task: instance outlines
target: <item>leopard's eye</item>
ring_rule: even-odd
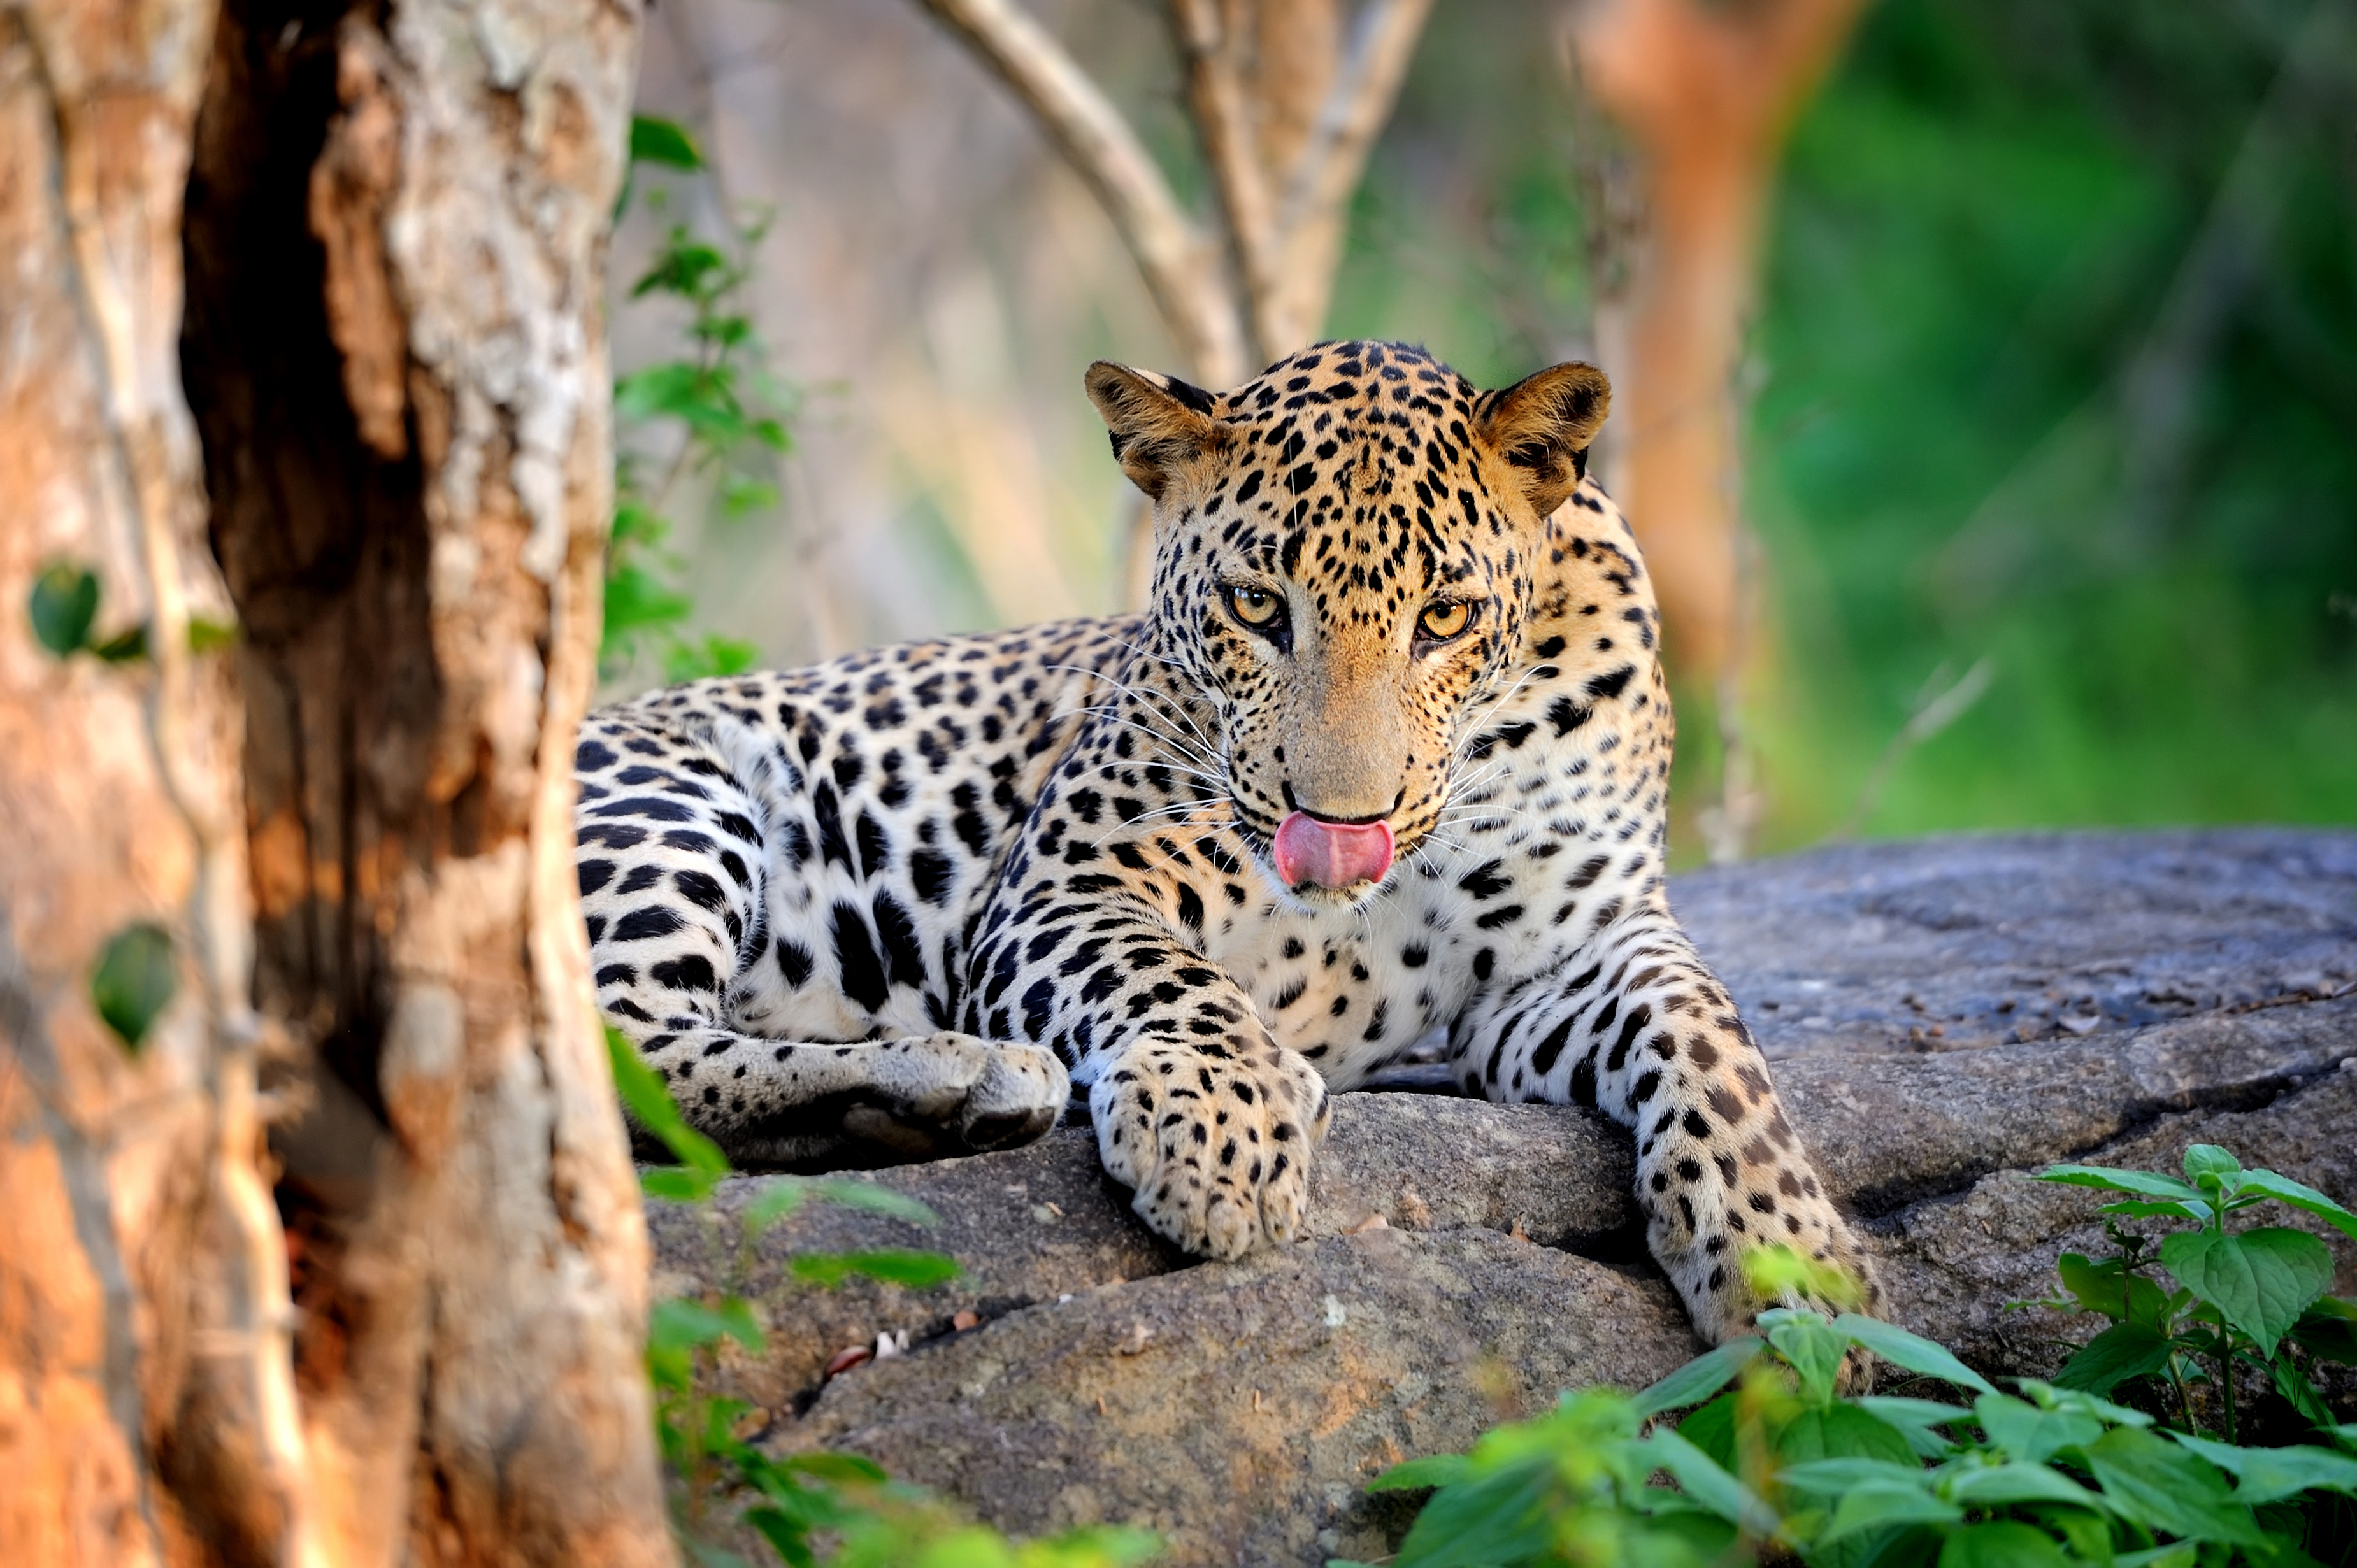
[[[1419,621],[1419,630],[1423,636],[1435,640],[1448,640],[1461,635],[1470,624],[1473,617],[1473,607],[1469,601],[1437,601],[1425,607]]]
[[[1266,589],[1249,585],[1233,585],[1225,590],[1230,607],[1238,619],[1248,627],[1266,628],[1277,618],[1281,607],[1278,596]]]

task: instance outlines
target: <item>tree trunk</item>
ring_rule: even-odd
[[[0,7],[0,225],[14,266],[0,303],[0,797],[12,840],[0,863],[0,1562],[670,1562],[640,1356],[646,1251],[637,1193],[604,1060],[570,866],[569,750],[592,681],[609,471],[600,298],[604,246],[627,124],[636,11],[582,0],[407,1],[351,9],[57,1]],[[169,936],[178,994],[129,1049],[93,1007],[92,969],[116,934],[145,922]],[[91,643],[144,622],[147,658],[45,653],[27,612],[35,575],[59,560],[93,570],[103,590]],[[257,1105],[285,1112],[264,1151]]]
[[[1614,365],[1616,424],[1609,465],[1654,577],[1663,619],[1663,651],[1681,683],[1713,699],[1723,748],[1719,800],[1702,818],[1714,862],[1741,858],[1758,810],[1751,756],[1738,719],[1747,668],[1758,652],[1759,585],[1747,580],[1740,515],[1739,432],[1743,398],[1737,384],[1752,303],[1760,226],[1787,130],[1853,27],[1865,0],[1766,0],[1724,6],[1695,0],[1606,0],[1574,12],[1572,36],[1585,88],[1632,135],[1644,156],[1641,203],[1650,229],[1630,311],[1627,362]],[[1619,279],[1605,291],[1610,326],[1620,328]]]

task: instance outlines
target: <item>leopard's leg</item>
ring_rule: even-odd
[[[1727,995],[1665,908],[1642,903],[1609,924],[1557,972],[1491,987],[1471,1004],[1452,1030],[1452,1060],[1463,1087],[1494,1100],[1578,1103],[1601,1110],[1637,1136],[1637,1197],[1645,1215],[1651,1250],[1681,1294],[1699,1334],[1714,1344],[1747,1331],[1762,1305],[1747,1286],[1740,1253],[1776,1241],[1850,1272],[1863,1285],[1867,1312],[1880,1300],[1870,1260],[1834,1204],[1779,1102],[1763,1058]]]
[[[1084,904],[1054,897],[1007,896],[994,907],[974,950],[966,1028],[1053,1042],[1072,1064],[1072,1080],[1086,1085],[1103,1165],[1135,1193],[1133,1209],[1154,1230],[1192,1252],[1227,1260],[1298,1235],[1307,1214],[1308,1160],[1328,1127],[1329,1104],[1325,1082],[1305,1058],[1275,1042],[1247,995],[1182,936],[1183,885],[1151,885],[1141,894],[1091,891]],[[1146,901],[1157,895],[1173,900],[1168,912]]]
[[[827,1159],[855,1144],[879,1144],[906,1157],[1004,1146],[1040,1135],[1060,1116],[1070,1093],[1065,1069],[1051,1053],[1028,1046],[994,1044],[952,1032],[859,1039],[779,1039],[751,1031],[737,1009],[748,994],[775,990],[749,971],[772,952],[766,911],[769,877],[762,803],[709,745],[626,720],[593,718],[582,751],[576,860],[599,1010],[667,1080],[685,1119],[742,1164],[795,1164]],[[845,997],[833,1022],[844,1032],[866,1031],[865,1015]]]

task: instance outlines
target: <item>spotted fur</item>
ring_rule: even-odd
[[[1467,1093],[1596,1106],[1633,1131],[1651,1246],[1710,1339],[1750,1322],[1738,1251],[1773,1239],[1866,1274],[1866,1260],[1798,1143],[1750,1034],[1669,912],[1663,874],[1672,731],[1653,596],[1626,521],[1585,469],[1609,388],[1589,366],[1563,366],[1484,393],[1414,348],[1351,341],[1313,347],[1225,395],[1104,363],[1087,377],[1119,463],[1156,503],[1157,560],[1150,612],[865,651],[802,671],[698,682],[592,714],[579,748],[579,867],[602,1007],[670,1082],[689,1118],[745,1160],[840,1159],[860,1140],[916,1151],[991,1146],[1037,1134],[1083,1085],[1103,1162],[1148,1225],[1192,1251],[1225,1258],[1297,1235],[1329,1101],[1437,1029]],[[1334,822],[1388,822],[1399,853],[1383,881],[1339,891],[1279,885],[1271,838],[1293,811]]]

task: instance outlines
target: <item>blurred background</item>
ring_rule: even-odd
[[[1568,357],[1598,361],[1623,390],[1600,461],[1656,564],[1688,511],[1727,561],[1734,595],[1670,607],[1682,734],[1672,844],[1678,864],[1857,836],[2031,825],[2357,821],[2357,14],[2350,0],[1628,0],[1588,13],[1529,0],[1437,0],[1346,207],[1325,335],[1411,339],[1493,387]],[[873,642],[1125,607],[1133,507],[1080,382],[1095,357],[1196,374],[1107,211],[981,51],[914,0],[659,0],[647,31],[640,109],[686,132],[694,152],[645,144],[613,259],[612,328],[627,463],[608,696],[701,669],[800,662]],[[1216,231],[1219,205],[1169,9],[1153,0],[1023,0],[1150,152],[1178,202]],[[1657,481],[1636,446],[1689,414],[1726,441]],[[739,426],[682,414],[673,367],[723,367]],[[1678,352],[1699,353],[1710,405],[1662,412]],[[1727,120],[1718,163],[1663,129]],[[1813,15],[1814,36],[1776,39],[1779,5]],[[1667,81],[1687,95],[1667,121],[1642,96]],[[1717,111],[1765,76],[1775,90],[1740,113]],[[1717,310],[1734,325],[1721,352],[1703,329]],[[1673,517],[1679,473],[1698,494]]]

